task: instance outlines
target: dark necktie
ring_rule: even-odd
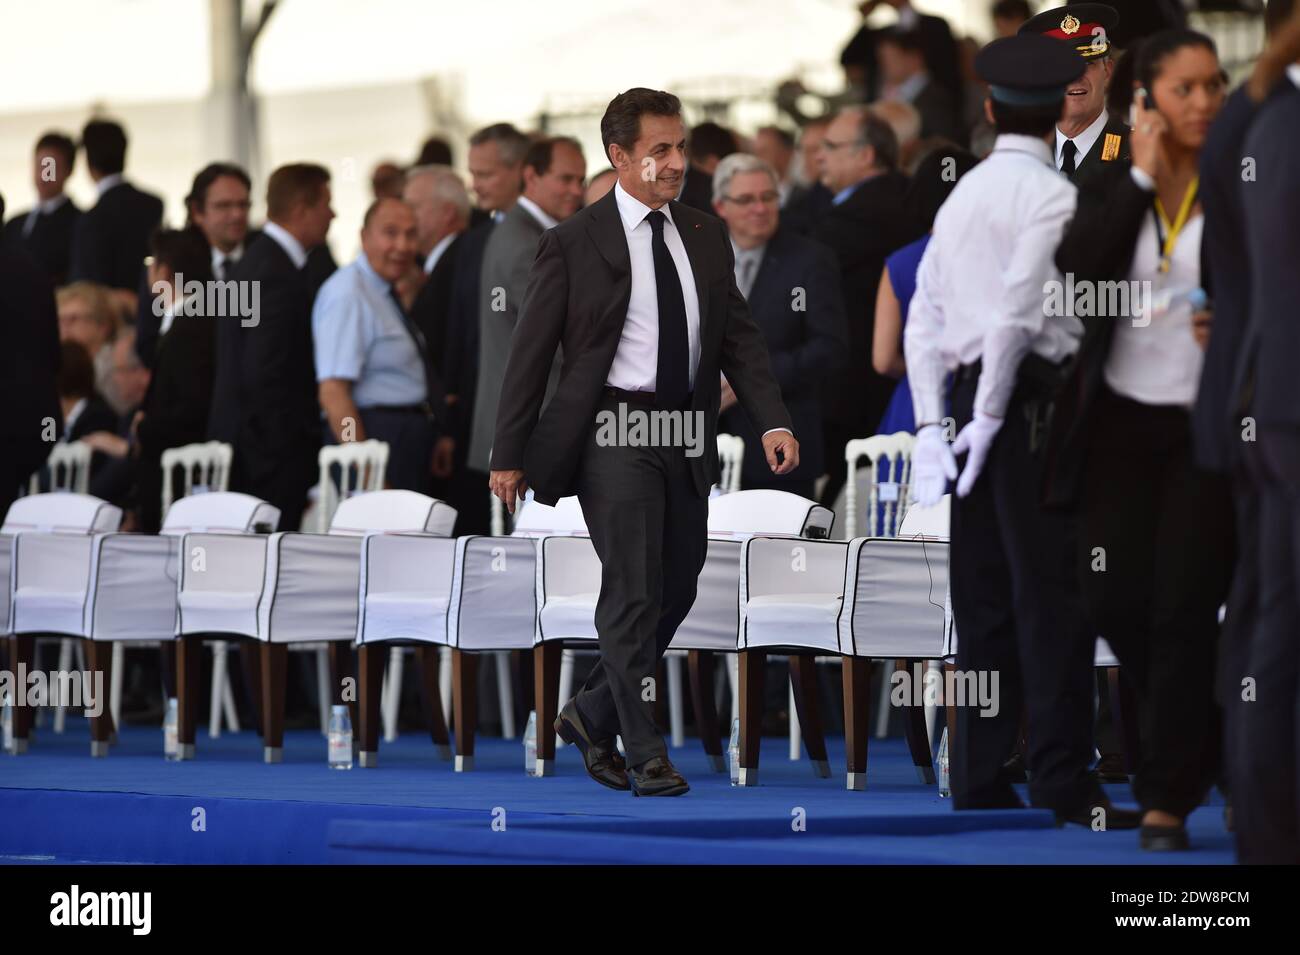
[[[1077,148],[1073,140],[1067,139],[1063,145],[1062,154],[1063,159],[1061,171],[1068,177],[1072,177],[1076,170],[1076,162]]]
[[[407,312],[395,287],[390,287],[390,295],[402,320],[404,326],[415,346],[425,373],[426,389],[426,397],[431,403],[435,392],[434,383],[432,379],[432,369],[429,361],[427,346],[423,334]]]
[[[666,245],[663,234],[666,217],[662,211],[654,210],[647,216],[653,233],[652,246],[658,309],[658,349],[656,379],[656,402],[661,409],[681,409],[689,394],[689,353],[686,308],[679,276],[671,254]]]

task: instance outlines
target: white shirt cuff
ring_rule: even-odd
[[[793,435],[793,433],[790,429],[786,428],[779,428],[775,429],[771,429],[763,433],[762,437],[765,438],[769,434],[779,432],[785,432]]]
[[[1154,192],[1156,187],[1155,180],[1143,170],[1136,166],[1131,166],[1131,177],[1133,181],[1138,187],[1147,192]]]

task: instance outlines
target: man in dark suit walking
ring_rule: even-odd
[[[758,434],[738,405],[733,388],[723,382],[720,427],[745,439],[742,486],[784,490],[810,498],[824,467],[821,386],[827,375],[842,371],[847,362],[847,333],[837,265],[831,252],[817,243],[779,227],[777,171],[756,156],[737,152],[723,160],[714,172],[715,211],[726,223],[736,258],[735,279],[767,344],[773,369],[796,430],[802,437],[799,468],[783,477],[770,472]]]
[[[105,120],[92,120],[83,129],[82,144],[90,174],[96,185],[97,203],[78,220],[74,234],[70,271],[70,279],[95,281],[126,293],[133,300],[137,291],[141,265],[146,254],[149,236],[162,220],[163,204],[159,197],[138,189],[123,178],[127,145],[126,133],[118,123]]]
[[[59,132],[46,132],[36,143],[33,168],[33,183],[39,198],[35,207],[5,223],[4,240],[10,247],[23,247],[43,269],[56,287],[65,283],[68,274],[74,228],[82,212],[65,194],[65,184],[74,167],[76,148],[71,138]]]
[[[761,334],[735,284],[733,254],[721,221],[676,202],[686,162],[680,100],[672,94],[637,87],[613,98],[601,122],[602,142],[620,181],[605,197],[543,234],[530,278],[504,379],[491,462],[491,490],[511,508],[529,485],[543,504],[576,493],[602,566],[602,584],[595,614],[602,660],[578,694],[563,707],[554,729],[581,749],[589,774],[603,785],[644,795],[681,795],[689,787],[671,763],[654,723],[654,676],[659,659],[692,605],[706,550],[707,495],[719,476],[715,437],[722,374],[762,437],[769,466],[778,474],[790,474],[799,464],[799,450]],[[557,391],[538,418],[556,350],[562,345],[564,358]],[[612,420],[633,418],[659,433],[643,441],[640,428],[612,428]],[[623,737],[630,774],[613,746],[616,733]]]
[[[297,530],[309,490],[317,478],[316,456],[322,438],[313,351],[311,315],[315,292],[308,268],[308,251],[324,243],[333,215],[328,171],[314,164],[291,164],[274,170],[267,187],[267,224],[231,273],[242,292],[257,289],[259,309],[253,319],[230,314],[212,319],[225,329],[217,338],[217,360],[208,436],[234,444],[232,488],[261,497],[281,510],[280,530]]]

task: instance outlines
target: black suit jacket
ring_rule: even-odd
[[[682,192],[678,200],[681,203],[710,215],[715,215],[713,207],[713,176],[692,164],[687,170]]]
[[[169,331],[159,339],[154,368],[143,405],[144,416],[138,428],[139,452],[137,475],[142,529],[155,532],[161,523],[161,456],[166,449],[204,441],[211,407],[214,375],[214,324],[230,319],[183,315],[175,319]]]
[[[1296,356],[1300,354],[1300,324],[1296,318],[1300,292],[1300,233],[1296,217],[1300,199],[1295,173],[1295,158],[1300,150],[1300,89],[1286,81],[1272,98],[1261,107],[1245,141],[1242,155],[1255,159],[1255,181],[1240,185],[1250,264],[1250,326],[1243,349],[1244,381],[1250,393],[1250,411],[1260,427],[1300,429],[1300,378],[1296,372]]]
[[[811,235],[824,213],[832,207],[833,193],[818,180],[797,193],[792,195],[786,206],[781,209],[780,214],[781,227],[801,235]]]
[[[128,182],[122,182],[107,191],[92,208],[79,217],[75,228],[71,256],[70,279],[95,281],[113,288],[136,291],[142,262],[147,253],[149,237],[162,221],[163,203],[159,197],[136,188]]]
[[[881,174],[863,183],[852,196],[839,205],[832,205],[821,216],[811,236],[834,251],[840,268],[841,287],[847,317],[850,373],[833,377],[826,408],[828,417],[852,426],[863,436],[873,434],[896,386],[896,380],[877,374],[871,365],[876,297],[885,259],[889,254],[918,237],[902,205],[908,179],[897,171]]]
[[[445,346],[442,358],[441,370],[446,393],[458,398],[447,410],[448,421],[443,433],[450,431],[455,440],[455,463],[458,468],[464,464],[468,451],[470,430],[473,419],[479,352],[479,291],[484,251],[495,223],[490,217],[463,234],[455,244],[458,248],[452,277]]]
[[[548,504],[576,492],[575,479],[626,318],[631,289],[631,258],[613,190],[603,198],[544,234],[531,271],[504,378],[492,452],[492,469],[522,469],[538,500]],[[719,477],[716,441],[721,373],[726,375],[747,415],[759,431],[792,426],[775,379],[763,337],[734,281],[734,253],[721,220],[673,201],[670,211],[691,263],[700,303],[700,353],[691,410],[702,414],[705,425],[704,453],[689,460],[696,491],[704,497]],[[558,387],[539,419],[556,349],[562,344],[563,356]]]
[[[56,287],[66,283],[69,270],[74,230],[82,212],[70,199],[63,202],[54,212],[37,216],[30,235],[24,237],[23,230],[30,212],[18,215],[4,225],[4,241],[10,246],[24,248],[43,269]]]
[[[917,28],[927,69],[931,76],[951,93],[954,102],[960,106],[964,94],[957,47],[946,19],[930,15],[920,15]],[[880,94],[876,46],[881,36],[895,32],[895,28],[871,28],[863,26],[847,45],[857,52],[857,58],[866,68],[866,101],[874,101]]]
[[[921,114],[921,138],[942,137],[957,143],[962,143],[966,139],[957,102],[952,91],[932,78],[910,104]]]
[[[1109,116],[1101,134],[1083,159],[1076,167],[1074,174],[1068,177],[1080,189],[1088,188],[1099,182],[1105,182],[1108,171],[1116,164],[1127,164],[1130,160],[1129,135],[1131,129],[1117,116]],[[1111,144],[1118,137],[1117,148],[1108,150],[1108,137]]]
[[[445,249],[421,288],[411,306],[411,317],[423,335],[428,349],[428,357],[441,378],[445,381],[452,293],[463,236],[459,233]]]
[[[53,443],[44,434],[46,421],[53,422],[56,430],[61,430],[62,417],[55,383],[61,359],[56,308],[52,285],[40,266],[22,249],[0,248],[0,405],[6,412],[0,415],[0,516],[9,507],[21,482],[26,480],[47,458]]]
[[[260,305],[257,325],[244,327],[238,318],[208,319],[216,322],[216,368],[208,430],[211,438],[233,443],[236,456],[235,473],[242,477],[243,489],[256,494],[275,479],[277,470],[288,469],[280,478],[306,490],[315,481],[315,457],[322,435],[314,361],[311,315],[315,292],[309,265],[299,270],[274,238],[264,234],[250,244],[231,277],[238,281],[259,283]]]
[[[800,464],[789,476],[774,476],[767,464],[759,433],[736,406],[724,413],[719,427],[746,440],[742,477],[744,487],[782,487],[788,482],[814,480],[824,472],[821,386],[826,376],[846,368],[848,338],[837,264],[829,250],[813,241],[780,229],[767,244],[748,299],[749,309],[766,342],[772,367],[800,442]],[[803,289],[802,298],[796,298],[796,289]]]
[[[112,433],[120,433],[121,420],[100,393],[96,392],[87,399],[87,404],[67,431],[66,440],[70,443],[96,432],[105,431]],[[112,461],[104,452],[95,451],[91,458],[90,476],[92,480],[102,474],[104,467]]]

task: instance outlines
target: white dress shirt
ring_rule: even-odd
[[[276,223],[268,220],[263,227],[263,232],[279,244],[291,260],[296,268],[301,269],[307,264],[307,253],[301,244],[292,234]]]
[[[932,238],[922,259],[904,333],[906,360],[918,426],[942,421],[945,374],[959,366],[983,361],[975,402],[975,410],[1001,417],[1014,387],[1019,361],[1031,350],[1057,363],[1077,350],[1083,326],[1075,316],[1048,316],[1046,282],[1061,279],[1052,258],[1076,206],[1077,188],[1053,169],[1051,149],[1044,140],[1031,136],[999,134],[991,155],[962,178],[936,217]]]
[[[63,433],[60,443],[67,442],[68,436],[79,418],[86,408],[89,401],[85,398],[80,398],[68,412],[64,419],[64,426]]]
[[[1098,117],[1086,128],[1073,139],[1077,150],[1075,158],[1075,168],[1077,169],[1101,135],[1108,120],[1108,113],[1104,107]],[[1063,169],[1064,155],[1064,144],[1071,139],[1063,135],[1058,127],[1055,132],[1056,145],[1055,152],[1055,163],[1058,170]]]
[[[120,173],[113,173],[105,176],[98,181],[95,186],[97,199],[102,197],[106,192],[125,181],[124,176]]]
[[[457,237],[459,233],[454,232],[449,234],[439,241],[431,250],[424,263],[423,268],[426,275],[431,274],[440,259],[447,249]]]
[[[735,267],[734,272],[737,286],[748,301],[764,256],[766,243],[748,250],[743,250],[732,241],[732,246],[735,257]]]
[[[619,344],[607,377],[608,386],[630,391],[654,391],[656,387],[658,352],[658,300],[652,244],[652,228],[646,217],[653,210],[626,192],[619,183],[614,186],[615,197],[627,240],[631,267],[631,294]],[[690,384],[693,390],[700,354],[700,306],[691,263],[674,222],[669,204],[660,208],[666,219],[663,230],[664,241],[676,267],[685,305],[688,339],[688,365]]]
[[[1167,306],[1142,317],[1150,323],[1136,326],[1133,321],[1117,321],[1113,340],[1104,368],[1104,380],[1115,393],[1145,404],[1191,407],[1196,399],[1204,355],[1192,331],[1193,308],[1185,294],[1201,287],[1200,252],[1204,217],[1198,214],[1188,220],[1172,253],[1169,273],[1160,275],[1154,212],[1146,216],[1138,237],[1128,278],[1155,290],[1150,299],[1158,299],[1163,291],[1174,296]]]
[[[229,252],[223,252],[214,246],[211,251],[211,261],[214,277],[223,279],[223,269],[225,281],[230,279],[228,271],[238,264],[244,253],[244,245],[241,243]]]
[[[555,227],[559,222],[547,213],[533,201],[524,195],[520,195],[517,201],[519,205],[533,217],[545,229],[549,229]]]

